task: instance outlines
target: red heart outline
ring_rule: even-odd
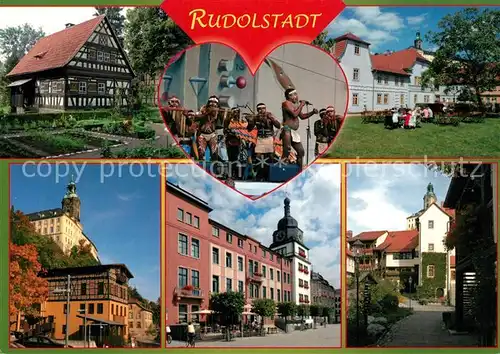
[[[179,147],[180,144],[171,132],[165,120],[165,118],[162,112],[161,95],[161,91],[164,75],[162,75],[158,82],[157,89],[157,97],[158,107],[166,129],[179,148],[192,163],[194,165],[202,170],[224,186],[233,190],[252,201],[258,200],[272,193],[289,183],[302,174],[328,151],[332,147],[341,131],[347,115],[350,97],[350,90],[346,74],[339,62],[332,54],[321,48],[309,43],[304,43],[300,41],[292,41],[284,43],[280,43],[273,48],[266,54],[254,73],[250,72],[251,76],[254,77],[268,56],[279,47],[289,44],[298,44],[311,47],[328,55],[338,67],[343,76],[346,87],[346,99],[344,113],[337,133],[334,139],[323,153],[314,158],[310,163],[303,167],[302,171],[290,179],[271,190],[255,198],[253,198],[228,185],[211,173],[196,163],[191,156],[188,155],[185,150]],[[219,44],[231,49],[237,54],[239,53],[232,47],[220,41],[206,41],[197,43],[186,48],[171,58],[164,68],[163,74],[165,74],[166,70],[182,56],[186,52],[192,49],[200,46],[204,44]],[[248,64],[240,54],[240,58],[244,61],[248,68]],[[171,161],[176,159],[170,159]]]

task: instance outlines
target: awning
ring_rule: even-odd
[[[11,83],[6,87],[16,87],[24,85],[26,83],[31,81],[33,79],[26,79],[22,80],[18,80]]]
[[[86,315],[88,316],[82,315],[77,315],[77,317],[84,319],[85,317],[87,321],[92,321],[104,324],[110,325],[121,326],[125,326],[125,324],[108,320],[103,319],[92,316]]]

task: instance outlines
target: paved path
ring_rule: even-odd
[[[303,331],[294,331],[290,333],[282,333],[274,335],[267,335],[264,337],[254,337],[236,338],[236,340],[228,342],[226,341],[205,342],[201,341],[196,341],[196,347],[296,347],[340,347],[341,329],[340,324],[333,324],[326,327],[320,327]],[[187,343],[179,341],[174,341],[167,347],[185,347]]]
[[[450,347],[477,346],[476,340],[473,336],[467,335],[451,335],[444,327],[442,320],[442,312],[453,311],[453,308],[439,305],[430,305],[424,306],[411,303],[415,313],[409,316],[395,324],[379,341],[378,345],[382,347]]]

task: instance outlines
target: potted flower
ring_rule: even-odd
[[[190,291],[194,289],[195,288],[191,285],[185,285],[183,288],[183,290]]]

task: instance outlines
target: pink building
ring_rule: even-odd
[[[268,298],[279,302],[292,300],[291,262],[250,237],[239,233],[209,218],[209,214],[212,210],[207,203],[175,185],[167,183],[167,213],[166,288],[166,301],[167,323],[172,324],[185,322],[191,320],[199,320],[198,315],[191,315],[192,312],[207,309],[211,293],[233,291],[244,293],[247,305],[244,311],[250,311],[252,300],[256,298]]]

